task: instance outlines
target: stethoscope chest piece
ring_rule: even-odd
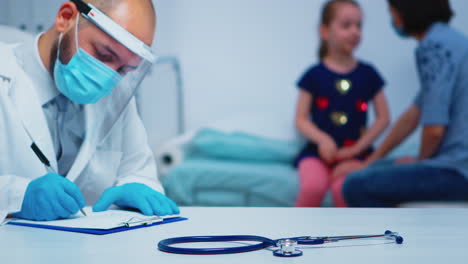
[[[277,250],[273,251],[273,255],[279,257],[295,257],[300,256],[304,253],[303,252],[297,249],[298,242],[296,240],[288,239],[281,239],[277,242],[277,246],[280,248]]]

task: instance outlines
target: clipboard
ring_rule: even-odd
[[[145,216],[137,212],[121,210],[109,210],[104,212],[94,213],[88,207],[84,209],[89,216],[74,215],[67,219],[52,221],[32,221],[20,219],[11,219],[5,224],[12,225],[39,228],[62,231],[73,232],[97,235],[102,235],[159,225],[187,220],[188,218],[182,217],[178,215],[164,216]]]

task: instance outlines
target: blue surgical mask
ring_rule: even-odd
[[[403,28],[398,27],[393,19],[392,18],[391,23],[393,28],[397,35],[402,38],[408,38],[411,36],[409,35],[405,32]]]
[[[114,87],[119,83],[122,78],[118,73],[87,53],[82,49],[78,47],[77,51],[66,65],[62,64],[58,53],[54,69],[54,78],[58,90],[74,103],[79,104],[91,104],[95,103],[102,98],[109,95]],[[62,35],[60,37],[58,50],[60,50],[60,46]]]

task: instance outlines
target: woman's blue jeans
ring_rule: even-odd
[[[405,202],[426,201],[468,201],[468,179],[458,172],[452,169],[438,168],[426,165],[418,162],[409,164],[395,164],[394,161],[386,160],[376,163],[365,169],[352,173],[348,175],[343,185],[343,192],[344,198],[348,206],[353,207],[393,207]]]

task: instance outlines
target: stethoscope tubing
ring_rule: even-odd
[[[216,254],[223,254],[240,253],[258,250],[273,246],[276,246],[276,240],[274,240],[259,236],[243,235],[235,235],[229,236],[199,236],[177,237],[173,238],[165,239],[159,242],[158,245],[159,250],[170,253],[183,254],[207,255]],[[240,246],[224,248],[184,248],[172,246],[170,245],[184,243],[209,242],[232,242],[234,241],[248,241],[261,242],[253,245]]]

